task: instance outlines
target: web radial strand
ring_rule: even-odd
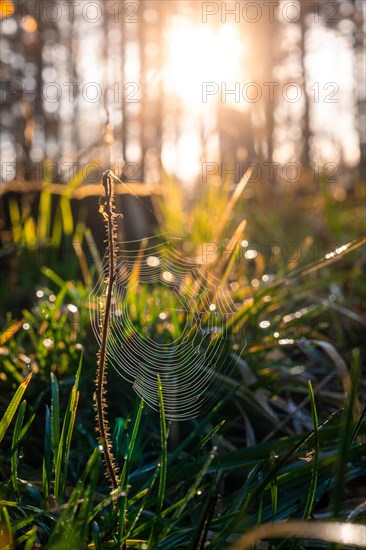
[[[225,387],[225,379],[234,369],[238,355],[237,351],[234,359],[228,326],[236,310],[229,291],[196,262],[183,258],[169,241],[148,246],[142,243],[139,249],[129,250],[128,243],[119,243],[116,264],[116,277],[113,289],[107,349],[108,361],[125,380],[132,384],[134,391],[154,409],[159,410],[158,386],[156,381],[161,378],[166,416],[170,419],[181,420],[197,416],[217,401]],[[100,340],[100,323],[103,316],[108,275],[108,258],[105,257],[89,299],[91,325],[96,338]]]

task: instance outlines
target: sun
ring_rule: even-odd
[[[198,24],[183,16],[175,16],[165,33],[166,47],[166,57],[163,70],[164,88],[166,93],[179,99],[186,109],[195,110],[200,110],[204,107],[203,96],[203,86],[207,83],[214,83],[220,86],[222,82],[229,88],[230,84],[243,80],[243,40],[237,28],[229,24],[223,25],[218,29],[206,24]],[[219,93],[212,101],[220,99]]]

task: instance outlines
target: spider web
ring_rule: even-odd
[[[124,379],[131,383],[135,392],[153,409],[159,410],[158,387],[158,374],[161,379],[166,417],[172,420],[182,420],[195,417],[217,401],[225,387],[225,382],[235,366],[239,355],[232,356],[232,341],[230,333],[230,322],[237,310],[228,288],[208,273],[206,265],[184,258],[165,235],[164,240],[156,244],[153,239],[145,241],[138,250],[129,248],[129,243],[119,243],[116,261],[116,278],[114,282],[107,345],[107,360]],[[100,345],[100,328],[104,307],[109,266],[106,255],[97,276],[97,281],[89,297],[89,306],[91,322],[96,339]]]

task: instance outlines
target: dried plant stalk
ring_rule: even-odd
[[[97,357],[97,371],[95,381],[94,405],[96,412],[97,429],[99,433],[99,444],[103,452],[105,467],[105,473],[110,482],[113,489],[118,487],[119,480],[118,471],[112,451],[109,426],[107,418],[107,403],[105,398],[106,392],[107,350],[107,339],[109,330],[110,314],[114,283],[116,278],[117,232],[114,193],[114,175],[110,170],[103,174],[104,195],[99,198],[99,211],[102,215],[105,222],[107,235],[107,250],[108,272],[106,280],[106,288],[100,327],[100,347]]]

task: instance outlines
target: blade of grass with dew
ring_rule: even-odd
[[[51,414],[48,406],[46,404],[45,415],[45,425],[44,448],[43,461],[42,472],[43,490],[44,498],[48,498],[50,491],[50,487],[52,467],[52,435],[51,418]]]
[[[170,463],[177,458],[184,450],[205,427],[225,404],[231,400],[238,390],[241,384],[237,383],[237,385],[233,389],[229,391],[227,395],[216,404],[208,414],[199,421],[195,427],[173,452],[170,453],[169,458]],[[202,445],[202,439],[201,442],[196,447],[196,451],[200,450]],[[194,450],[190,452],[191,457],[194,452]]]
[[[161,534],[162,538],[167,536],[176,524],[181,518],[185,509],[189,503],[197,493],[197,491],[212,462],[215,457],[215,451],[212,450],[209,454],[203,466],[196,476],[192,484],[188,490],[185,496],[182,500],[180,506],[176,509],[174,513],[170,519],[168,525],[163,529]]]
[[[245,515],[251,504],[267,487],[271,482],[275,474],[276,476],[278,472],[301,447],[314,436],[314,429],[310,433],[300,439],[277,463],[272,469],[265,477],[263,481],[252,491],[249,491],[248,496],[243,503],[242,507],[239,511],[237,519]],[[330,415],[319,427],[319,429],[328,423],[329,421],[335,415]]]
[[[70,453],[71,441],[75,420],[79,397],[78,386],[82,361],[82,356],[81,356],[77,373],[75,379],[75,383],[71,391],[66,412],[65,415],[59,444],[56,457],[55,470],[55,497],[57,501],[63,500],[66,481],[69,455]]]
[[[308,382],[308,386],[310,401],[314,433],[314,451],[310,485],[303,515],[303,520],[307,520],[310,518],[315,499],[318,479],[318,469],[319,447],[318,418],[313,388],[310,379]],[[291,550],[296,550],[299,545],[299,541],[294,541],[291,546]],[[278,546],[278,550],[288,543],[287,538]]]
[[[34,412],[21,429],[18,441],[14,448],[10,448],[8,452],[3,456],[1,461],[0,462],[0,466],[8,457],[13,455],[13,451],[14,453],[18,448],[20,441],[22,441],[28,432],[36,416]]]
[[[128,489],[127,485],[128,475],[128,467],[132,456],[135,443],[137,437],[144,405],[144,402],[141,398],[135,417],[134,424],[125,459],[119,483],[119,485],[123,490],[121,494],[119,521],[119,546],[122,548],[125,543],[124,539],[126,524],[126,514],[128,499]]]
[[[161,442],[160,472],[159,479],[159,484],[156,505],[156,516],[149,539],[148,545],[148,549],[151,550],[155,549],[158,536],[158,532],[161,515],[163,509],[165,490],[167,470],[167,429],[166,425],[162,386],[159,374],[157,380],[158,388],[159,402],[160,420]]]
[[[357,394],[360,376],[360,366],[359,353],[354,351],[351,373],[352,384],[350,393],[348,397],[348,402],[347,407],[344,412],[344,417],[340,433],[340,441],[339,458],[337,465],[332,496],[332,507],[333,517],[336,519],[340,517],[343,500],[349,450],[350,445],[349,434],[350,433],[354,416],[354,410],[357,400]]]
[[[57,501],[62,502],[64,495],[64,491],[66,484],[66,479],[71,440],[74,424],[79,395],[74,386],[73,387],[70,396],[62,428],[60,442],[56,457],[55,470],[55,497]]]
[[[79,504],[85,502],[83,485],[79,480],[67,504],[57,522],[55,527],[52,532],[45,547],[48,550],[57,550],[69,548],[84,548],[85,537],[80,528],[81,527],[78,521],[78,518],[80,514],[81,505]]]
[[[128,472],[128,465],[133,453],[133,451],[138,434],[143,410],[144,408],[144,402],[141,398],[140,400],[134,421],[133,428],[127,449],[126,457],[121,475],[120,486],[123,486]]]
[[[257,524],[258,526],[262,524],[263,510],[263,504],[264,496],[264,492],[262,492],[259,497],[258,511],[257,514]],[[259,484],[262,483],[263,479],[263,477],[262,472],[259,472],[258,477]]]
[[[221,420],[206,436],[204,436],[201,441],[200,447],[203,448],[208,441],[218,432],[225,423],[225,420]]]
[[[311,409],[313,425],[314,436],[313,443],[314,450],[313,461],[313,465],[309,490],[304,512],[303,515],[303,519],[306,520],[311,516],[312,510],[314,504],[317,486],[318,476],[319,443],[319,436],[318,431],[319,427],[318,418],[314,393],[311,382],[309,379],[308,384],[309,392]]]
[[[154,517],[139,525],[135,528],[133,533],[135,537],[142,532],[146,532],[149,528],[153,527],[156,522],[155,515]],[[163,510],[161,514],[161,519],[168,517],[184,502],[186,497],[182,498]],[[155,504],[156,502],[155,497],[151,504]]]
[[[129,529],[122,542],[125,542],[126,540],[131,538],[138,521],[147,505],[147,497],[151,494],[157,478],[159,472],[159,468],[156,468],[148,486],[144,491],[145,493],[140,506]],[[132,498],[129,503],[132,504]]]
[[[89,459],[82,475],[71,495],[60,516],[45,548],[48,550],[58,550],[61,548],[84,548],[89,525],[88,519],[92,510],[93,504],[93,496],[95,491],[100,470],[100,453],[96,448]]]
[[[0,442],[1,442],[6,432],[9,425],[15,414],[20,403],[24,393],[32,377],[33,373],[30,373],[24,380],[17,389],[0,422]]]
[[[366,405],[365,405],[356,424],[351,436],[350,440],[350,444],[356,439],[358,435],[362,425],[363,425],[363,421],[365,417],[366,413]]]
[[[278,494],[277,477],[278,476],[274,475],[271,480],[270,485],[271,494],[272,514],[272,519],[274,522],[276,516],[278,500]],[[274,451],[270,451],[269,459],[270,471],[274,470],[276,466],[276,454]]]
[[[207,548],[214,550],[218,550],[222,548],[225,541],[227,537],[232,531],[232,527],[235,520],[235,515],[239,510],[246,495],[256,475],[261,475],[261,472],[257,473],[261,465],[257,463],[250,471],[245,482],[243,486],[240,490],[232,505],[226,510],[226,515],[230,514],[230,519],[227,517],[226,524],[214,538],[208,543]]]
[[[15,492],[18,493],[18,482],[17,475],[19,456],[19,445],[21,433],[22,426],[24,418],[26,407],[27,404],[25,400],[20,405],[15,425],[13,434],[12,443],[11,470],[11,474],[13,487]]]
[[[190,550],[202,550],[207,547],[206,543],[209,526],[214,514],[215,508],[219,497],[218,490],[222,475],[218,470],[215,474],[213,481],[210,485],[206,502],[204,503],[202,512],[196,531],[191,537]]]
[[[325,257],[311,263],[304,267],[299,267],[292,270],[287,273],[278,275],[271,283],[266,285],[265,289],[266,293],[271,292],[283,286],[284,279],[286,279],[286,285],[293,285],[298,279],[331,265],[336,261],[339,260],[347,254],[366,244],[366,237],[361,237],[346,244],[329,253]],[[234,328],[238,323],[242,322],[244,316],[250,312],[245,304],[232,316],[232,320],[228,324],[228,328]]]
[[[50,419],[51,429],[51,440],[54,460],[55,462],[54,466],[56,467],[56,459],[59,446],[60,434],[60,419],[59,396],[59,389],[57,379],[53,372],[51,372],[51,415]]]
[[[287,452],[295,445],[299,444],[303,437],[301,434],[284,437],[270,442],[259,443],[254,446],[236,450],[218,456],[215,465],[218,465],[221,470],[228,471],[232,471],[236,469],[242,469],[245,467],[252,467],[260,460],[268,460],[268,455],[273,448],[278,452]],[[323,422],[322,433],[329,439],[335,439],[338,431],[338,427],[326,427]],[[338,410],[330,416],[325,423],[330,422],[340,411]],[[366,431],[366,426],[361,432]],[[185,476],[188,473],[184,472]]]

